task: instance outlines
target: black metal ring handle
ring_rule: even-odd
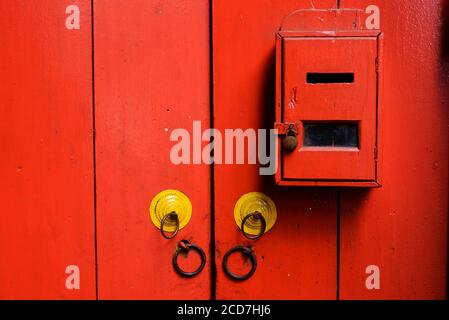
[[[174,238],[177,234],[179,230],[180,222],[179,223],[179,218],[176,212],[173,211],[165,215],[164,216],[161,221],[161,228],[160,226],[161,235],[166,239],[170,239]],[[165,224],[166,225],[168,218],[176,220],[175,221],[175,230],[171,235],[167,235],[167,234],[164,229]]]
[[[222,264],[224,272],[231,278],[235,280],[240,281],[246,280],[252,276],[256,270],[257,266],[257,260],[256,256],[254,252],[251,248],[242,246],[236,246],[228,251],[224,256],[223,259],[223,264]],[[228,260],[230,256],[231,255],[237,251],[241,252],[250,259],[251,263],[251,270],[246,274],[242,275],[238,275],[231,272],[228,267]]]
[[[254,212],[249,214],[245,216],[243,220],[242,219],[241,230],[242,232],[245,237],[251,240],[255,240],[261,237],[265,233],[266,229],[266,221],[262,214],[260,212],[256,211]],[[244,228],[246,223],[251,217],[261,220],[261,228],[259,234],[255,235],[251,235],[245,232]]]
[[[192,277],[198,274],[202,271],[205,266],[206,260],[206,256],[204,251],[198,246],[194,244],[193,244],[186,240],[181,240],[183,241],[180,241],[172,259],[173,266],[176,272],[182,276],[185,277]],[[199,267],[194,271],[190,272],[185,271],[180,268],[178,264],[178,257],[181,252],[183,252],[187,253],[191,250],[195,251],[200,255],[201,259],[201,263]]]

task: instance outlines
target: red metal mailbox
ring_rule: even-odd
[[[280,31],[277,35],[277,88],[276,127],[279,132],[278,152],[280,165],[275,179],[279,185],[302,186],[351,186],[380,187],[379,156],[379,96],[381,32],[376,30],[322,31]]]

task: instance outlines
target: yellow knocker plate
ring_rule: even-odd
[[[234,211],[234,218],[237,225],[241,229],[243,219],[248,215],[257,212],[262,215],[266,222],[265,232],[269,231],[275,224],[277,217],[277,213],[275,205],[271,198],[264,194],[259,192],[250,192],[240,197],[235,206]],[[245,233],[252,235],[258,235],[261,231],[261,222],[257,219],[250,217],[245,224]]]
[[[180,191],[169,189],[159,193],[152,199],[149,210],[152,223],[159,229],[161,229],[161,222],[165,216],[174,212],[178,216],[179,222],[179,229],[181,229],[187,225],[191,218],[192,214],[192,205],[188,197]],[[172,220],[168,220],[165,222],[164,229],[168,232],[174,232],[176,229],[176,223]]]

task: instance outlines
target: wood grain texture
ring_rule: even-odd
[[[215,165],[215,219],[217,270],[217,299],[336,299],[336,266],[336,192],[332,189],[292,189],[275,187],[274,176],[259,177],[259,167],[255,165]],[[214,113],[215,127],[221,130],[239,128],[273,128],[275,99],[275,36],[285,15],[298,8],[310,8],[311,1],[218,1],[213,1]],[[278,218],[274,228],[257,241],[249,241],[242,235],[233,218],[233,208],[240,195],[252,191],[262,191],[272,198],[278,208]],[[242,282],[233,282],[222,272],[222,256],[235,245],[252,245],[258,258],[258,270],[249,280]],[[336,1],[319,1],[319,7],[335,7]],[[232,264],[237,273],[238,255]]]
[[[175,273],[170,261],[178,240],[187,239],[202,247],[209,257],[210,225],[210,168],[206,165],[175,165],[170,162],[170,148],[175,144],[169,140],[170,134],[175,128],[184,128],[192,132],[192,120],[201,120],[204,128],[209,127],[209,8],[208,1],[153,1],[134,0],[130,1],[94,1],[95,23],[95,84],[97,139],[97,193],[99,293],[99,299],[206,299],[210,297],[210,260],[201,274],[193,279],[183,279]],[[193,207],[193,215],[189,224],[171,241],[164,239],[150,221],[148,209],[152,198],[160,191],[169,188],[182,190],[191,200]],[[189,255],[190,267],[198,260]]]
[[[81,30],[68,30],[65,25],[67,1],[42,0],[33,2],[23,1],[2,1],[0,8],[0,151],[0,200],[2,204],[0,230],[0,299],[95,299],[94,217],[93,202],[92,111],[91,54],[90,1],[70,1],[80,7],[81,21]],[[77,265],[80,269],[80,290],[67,290],[65,285],[66,277],[65,270],[68,265]]]
[[[216,297],[223,299],[447,299],[448,241],[448,202],[449,0],[322,0],[226,0],[138,0],[116,1],[94,0],[94,49],[91,37],[91,1],[81,0],[66,1],[44,0],[33,2],[4,0],[0,8],[0,153],[0,198],[3,204],[0,227],[0,299],[95,299],[95,265],[97,261],[99,299],[210,299],[213,295],[211,255],[216,254]],[[335,8],[338,2],[342,8],[362,8],[375,3],[381,8],[381,28],[384,38],[381,131],[382,188],[376,189],[297,188],[276,186],[273,176],[261,177],[257,165],[216,165],[213,180],[208,165],[173,165],[170,161],[170,132],[181,127],[192,133],[192,120],[202,120],[203,130],[210,126],[210,84],[213,80],[215,129],[273,128],[275,115],[275,35],[284,16],[298,8]],[[193,203],[193,218],[174,240],[166,241],[151,223],[148,210],[152,196],[167,188],[181,189]],[[258,241],[245,239],[234,221],[233,208],[240,195],[253,191],[263,191],[275,201],[278,213],[277,225]],[[208,260],[204,271],[192,280],[178,277],[170,262],[178,240],[188,239],[205,249]],[[221,264],[224,253],[236,245],[253,246],[259,263],[255,275],[245,282],[234,282],[224,275]],[[92,100],[95,99],[98,258],[95,262],[93,128]],[[81,8],[81,30],[65,29],[65,7],[73,3]],[[65,267],[74,264],[81,269],[81,290],[66,290]],[[365,268],[370,265],[380,266],[380,290],[367,290]],[[211,229],[211,182],[215,193],[215,229]],[[248,270],[237,254],[230,263],[238,271]],[[210,31],[213,39],[213,79],[210,78]],[[182,266],[192,268],[199,260],[191,254]],[[209,251],[212,232],[215,236],[216,253]],[[213,26],[208,25],[211,1]]]
[[[356,190],[342,190],[341,217],[341,277],[340,290],[342,299],[443,299],[447,297],[448,163],[448,70],[443,68],[447,61],[443,54],[443,30],[449,28],[447,21],[443,25],[442,12],[444,1],[380,1],[375,1],[381,10],[381,28],[384,35],[384,48],[383,65],[384,73],[382,126],[383,130],[383,188],[368,191]],[[380,266],[380,290],[366,290],[365,285],[365,268],[369,265]],[[363,1],[341,0],[341,7],[366,7],[374,1]]]

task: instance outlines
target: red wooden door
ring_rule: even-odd
[[[342,299],[444,299],[447,295],[447,269],[448,183],[448,129],[449,121],[447,104],[449,91],[447,75],[448,58],[444,54],[447,50],[443,30],[449,29],[448,20],[442,20],[443,8],[447,11],[449,3],[445,1],[431,1],[419,2],[403,0],[391,1],[375,1],[380,8],[381,28],[384,33],[383,67],[384,71],[382,121],[383,151],[382,188],[373,190],[341,190],[341,202],[340,293]],[[365,281],[373,269],[369,266],[378,267],[380,272],[380,289],[367,290]],[[372,1],[341,0],[341,7],[367,7]]]
[[[276,187],[273,176],[260,177],[258,165],[216,165],[214,180],[215,204],[215,228],[217,275],[216,294],[218,299],[335,299],[337,295],[337,212],[336,191],[332,189],[288,189]],[[274,121],[275,70],[275,35],[284,16],[296,9],[310,6],[310,1],[226,1],[214,0],[212,4],[213,23],[214,101],[214,127],[222,131],[226,129],[272,128]],[[253,191],[260,191],[271,197],[277,207],[278,217],[274,228],[257,241],[250,241],[243,236],[235,222],[233,210],[237,200],[244,194]],[[222,272],[222,259],[226,252],[236,245],[252,246],[258,260],[257,270],[250,279],[239,283],[230,279]],[[238,266],[239,255],[235,255],[230,263],[235,273],[248,271],[242,260]],[[320,1],[318,6],[327,8],[336,6],[336,1]]]
[[[92,1],[78,0],[69,1],[43,0],[37,4],[6,0],[0,7],[0,152],[0,198],[3,205],[0,228],[0,298],[109,299],[393,299],[442,299],[447,298],[448,154],[449,46],[444,37],[449,29],[449,1],[373,0],[292,0],[278,1],[164,0]],[[287,187],[276,186],[273,176],[261,176],[258,164],[215,164],[213,170],[205,163],[175,165],[169,157],[174,143],[169,137],[178,128],[190,134],[191,163],[201,145],[195,144],[195,121],[201,121],[202,129],[271,129],[275,118],[275,36],[284,17],[295,9],[311,8],[369,8],[365,18],[380,8],[380,29],[385,39],[381,62],[383,71],[380,131],[383,186],[379,189]],[[148,212],[152,198],[164,189],[179,189],[191,200],[193,211],[189,224],[172,240],[165,240],[151,222]],[[258,240],[245,239],[235,220],[234,209],[239,197],[254,190],[270,196],[278,212],[274,227]],[[206,268],[195,278],[183,278],[174,272],[171,261],[177,242],[184,238],[204,248],[207,258]],[[221,269],[224,255],[237,245],[250,246],[259,262],[255,274],[246,281],[233,281]],[[362,48],[351,42],[354,52],[338,47],[341,60],[356,71],[359,66],[350,55],[372,56],[374,45]],[[328,178],[330,173],[343,175],[345,169],[323,168],[323,158],[309,159],[308,172]],[[363,79],[368,94],[357,96],[357,100],[372,101],[372,68]],[[228,264],[235,273],[249,270],[239,255],[233,255]],[[303,76],[305,57],[302,50],[294,54],[296,66]],[[198,257],[191,253],[182,263],[190,269],[198,263]],[[329,47],[316,47],[306,54],[315,57]],[[291,118],[303,117],[303,109],[289,110]],[[337,117],[337,111],[320,115],[313,109],[313,117]],[[354,178],[371,178],[371,166]],[[362,118],[371,123],[373,115],[368,113]],[[323,97],[306,97],[312,102]]]
[[[216,166],[214,179],[215,203],[215,226],[217,274],[217,298],[232,299],[244,298],[323,299],[444,299],[447,295],[448,133],[448,114],[445,102],[448,98],[447,55],[442,29],[448,28],[447,19],[442,20],[442,9],[448,10],[448,1],[379,1],[375,3],[380,9],[380,26],[385,42],[382,63],[385,78],[382,87],[383,110],[379,121],[383,129],[380,137],[384,145],[379,154],[383,161],[383,186],[378,189],[359,189],[287,188],[275,186],[272,177],[260,177],[257,165]],[[296,9],[316,7],[331,8],[358,8],[368,12],[363,18],[376,19],[372,1],[335,1],[244,1],[213,1],[214,118],[216,128],[272,128],[274,120],[274,38],[284,16]],[[277,206],[278,216],[275,227],[256,242],[243,237],[233,218],[234,204],[241,195],[251,191],[263,191],[271,197]],[[253,276],[244,282],[231,281],[221,270],[222,257],[234,245],[251,245],[260,263]],[[316,159],[312,172],[327,172],[318,168],[322,159]],[[351,50],[347,50],[345,58],[350,61]],[[372,174],[371,167],[363,176]],[[235,260],[232,267],[239,270]]]
[[[209,128],[209,10],[208,1],[151,1],[143,0],[121,1],[107,1],[95,0],[94,5],[95,23],[94,27],[96,144],[98,270],[99,299],[208,299],[210,295],[210,168],[206,165],[175,165],[170,160],[170,150],[174,143],[170,141],[170,135],[176,128],[183,128],[192,133],[192,124],[196,119]],[[149,219],[150,200],[163,189],[177,189],[189,196],[193,209],[192,218],[187,226],[172,240],[165,240]],[[208,256],[206,267],[197,277],[189,279],[182,278],[172,269],[171,258],[180,239],[186,239],[200,246]],[[188,254],[191,269],[198,261],[194,254]]]
[[[2,204],[0,230],[0,299],[95,299],[95,277],[93,184],[92,89],[91,12],[90,1],[10,1],[4,0],[0,7],[0,151],[0,200]],[[70,278],[66,287],[66,279],[74,275],[79,279],[79,287]],[[79,30],[73,18],[79,17]]]

